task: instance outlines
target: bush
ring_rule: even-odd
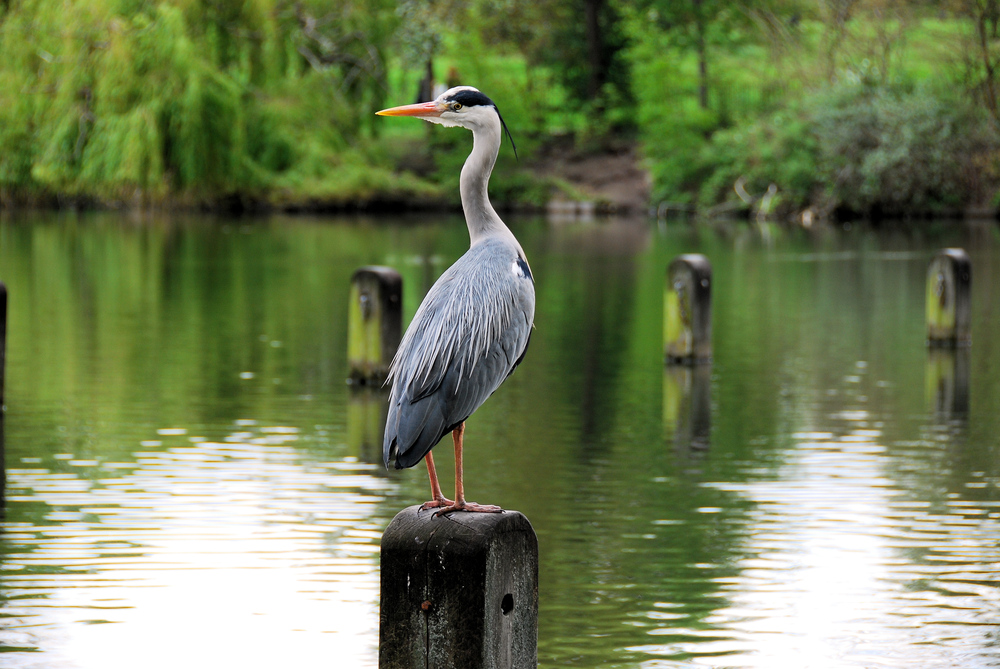
[[[698,166],[703,178],[699,190],[699,202],[704,208],[736,197],[732,189],[737,179],[744,177],[748,192],[759,194],[774,182],[786,209],[797,210],[817,205],[825,209],[836,207],[864,215],[895,216],[949,212],[982,198],[981,164],[994,162],[999,140],[985,118],[967,103],[926,86],[884,85],[849,81],[838,84],[824,94],[816,94],[748,124],[716,132],[701,151]]]
[[[745,180],[744,187],[749,194],[759,196],[773,183],[777,185],[784,207],[804,207],[822,191],[819,163],[819,141],[813,130],[808,114],[799,109],[786,109],[767,116],[755,122],[717,132],[699,154],[698,166],[705,176],[700,185],[698,203],[705,209],[721,202],[738,200],[733,187],[741,177]]]
[[[973,157],[996,151],[997,139],[982,117],[966,102],[935,91],[925,85],[915,87],[891,86],[872,87],[848,82],[814,101],[811,112],[820,151],[819,162],[830,196],[840,205],[858,212],[897,215],[937,212],[959,208],[975,199],[974,185],[969,178]]]

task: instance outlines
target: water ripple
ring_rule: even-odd
[[[163,441],[135,453],[135,463],[63,459],[75,471],[54,472],[36,466],[11,469],[8,474],[8,503],[25,505],[35,520],[4,523],[2,571],[6,597],[0,640],[8,666],[136,666],[126,657],[143,655],[143,666],[177,666],[188,653],[218,654],[226,646],[226,666],[241,657],[252,666],[267,666],[269,658],[253,656],[253,634],[287,635],[286,656],[270,658],[275,666],[298,656],[308,667],[333,649],[352,666],[370,666],[377,634],[378,546],[384,521],[378,508],[395,484],[374,475],[373,466],[352,460],[309,461],[293,447],[300,430],[277,425],[251,429],[241,428],[221,441],[189,440],[176,444],[187,432],[175,427],[156,431]],[[179,648],[151,655],[142,648],[161,647],[157,632],[168,617],[172,629],[189,636]],[[45,646],[44,662],[24,651]],[[111,656],[101,651],[103,643],[117,648]]]

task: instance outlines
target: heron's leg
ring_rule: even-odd
[[[425,457],[431,488],[432,496],[432,500],[425,503],[421,506],[421,510],[433,508],[453,506],[454,502],[444,497],[440,487],[432,454],[429,450]]]
[[[464,422],[452,431],[455,453],[456,487],[456,497],[454,503],[439,510],[437,514],[445,514],[454,511],[489,512],[502,512],[502,507],[491,505],[483,505],[465,501],[463,478],[463,440],[465,427]]]
[[[455,501],[456,505],[464,506],[466,504],[464,492],[463,473],[463,446],[465,426],[463,421],[452,433],[454,446],[455,460]]]

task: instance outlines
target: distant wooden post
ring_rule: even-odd
[[[347,407],[347,444],[349,453],[367,463],[382,463],[382,444],[389,406],[387,389],[368,385],[351,387]]]
[[[707,258],[700,254],[685,254],[674,258],[668,266],[664,310],[664,349],[666,361],[671,364],[691,364],[710,361],[712,356],[711,337],[711,265]]]
[[[4,396],[7,319],[7,289],[4,283],[0,281],[0,509],[5,508],[6,478],[6,465],[4,431],[4,417],[5,413]]]
[[[0,415],[2,415],[4,408],[5,365],[6,343],[7,319],[7,289],[4,283],[0,281]]]
[[[6,466],[5,445],[4,422],[4,414],[0,411],[0,518],[2,518],[6,508],[5,504],[6,500]]]
[[[381,545],[381,597],[379,659],[379,669],[535,669],[537,665],[538,558],[537,539],[528,519],[516,510],[499,513],[457,513],[435,517],[433,510],[421,511],[414,505],[398,513],[384,533]]]
[[[351,382],[379,384],[385,380],[389,365],[401,339],[402,321],[402,279],[397,271],[389,267],[370,266],[360,268],[352,275],[348,320],[348,355],[349,377]]]
[[[962,248],[948,248],[938,252],[929,265],[926,284],[927,344],[933,347],[947,347],[966,346],[971,344],[971,264],[968,256]]]

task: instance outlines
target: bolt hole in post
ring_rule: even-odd
[[[363,320],[367,321],[371,316],[372,307],[371,304],[371,296],[366,293],[362,293],[359,298],[360,302],[360,309]]]
[[[514,602],[512,594],[508,593],[502,598],[501,605],[501,611],[504,616],[508,615],[512,611],[514,606]]]

